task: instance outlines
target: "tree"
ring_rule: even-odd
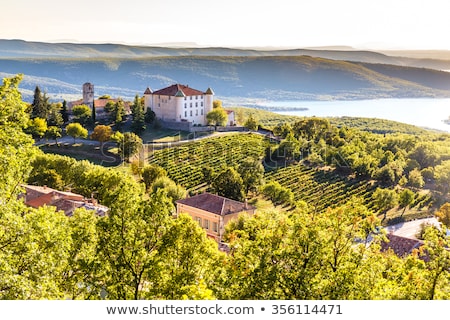
[[[155,113],[149,108],[147,108],[147,110],[145,114],[145,123],[149,123],[149,124],[154,122],[156,117]]]
[[[217,99],[213,101],[213,109],[220,108],[224,107],[222,106],[222,102],[221,100],[217,100]]]
[[[146,164],[142,170],[142,178],[147,189],[149,189],[154,181],[159,178],[167,176],[167,173],[165,169],[161,167],[156,165],[148,164],[147,166]]]
[[[414,148],[409,155],[409,158],[416,161],[420,166],[421,169],[428,167],[433,167],[438,161],[440,156],[438,151],[435,145],[431,142],[424,142],[417,144],[415,148]]]
[[[294,196],[291,190],[287,188],[280,185],[279,182],[275,181],[271,181],[261,187],[261,193],[268,198],[276,205],[282,205],[280,204],[291,205],[294,201]]]
[[[111,139],[113,132],[112,128],[110,126],[102,125],[97,125],[94,129],[91,135],[91,139],[95,140],[100,142],[100,147],[103,147],[103,144]]]
[[[132,114],[132,123],[131,127],[133,132],[137,134],[139,134],[144,131],[145,131],[146,128],[145,123],[145,116],[143,108],[141,104],[141,100],[139,96],[137,95],[136,94],[132,108],[131,110]]]
[[[91,115],[92,119],[91,119],[93,124],[95,125],[96,121],[96,114],[95,103],[95,99],[93,99],[92,104],[92,113]]]
[[[30,134],[35,138],[42,138],[45,134],[48,128],[47,126],[47,122],[46,120],[42,118],[37,117],[30,120],[29,121],[28,126],[26,130],[26,132]]]
[[[264,171],[265,173],[264,167],[259,159],[251,158],[253,157],[248,157],[241,162],[237,170],[241,177],[243,181],[244,189],[247,195],[250,190],[254,191],[262,184],[264,180]]]
[[[49,126],[54,126],[59,127],[63,125],[64,121],[61,114],[61,110],[62,106],[61,103],[54,103],[50,105],[48,114],[47,118],[47,122]]]
[[[134,133],[126,132],[126,133],[118,135],[118,133],[115,137],[115,141],[118,143],[119,153],[122,159],[128,161],[133,156],[138,153],[142,146],[142,139]]]
[[[381,188],[377,188],[375,192],[372,195],[373,200],[375,205],[380,212],[384,214],[383,221],[386,217],[388,209],[389,210],[395,207],[398,203],[398,196],[396,192],[394,190]]]
[[[226,112],[223,108],[218,107],[210,111],[206,116],[206,118],[208,122],[208,124],[216,126],[215,127],[216,130],[218,126],[222,126],[226,125],[228,117],[227,113]]]
[[[47,119],[48,117],[49,110],[50,106],[49,99],[46,95],[41,93],[40,88],[36,86],[33,99],[32,106],[31,118],[35,118],[38,117],[43,119]]]
[[[124,119],[122,119],[126,116],[125,111],[124,102],[120,99],[116,102],[110,101],[105,105],[104,110],[107,115],[109,122],[110,123],[114,123],[119,128],[121,124]]]
[[[105,106],[104,108],[104,112],[105,112],[108,118],[109,123],[114,123],[114,122],[116,119],[116,104],[112,101],[108,101]]]
[[[154,193],[156,193],[160,188],[164,189],[168,197],[174,202],[181,199],[185,198],[187,193],[185,188],[176,184],[175,182],[166,176],[163,176],[156,178],[153,182],[151,186],[153,194]]]
[[[435,214],[438,218],[440,222],[446,226],[448,228],[450,228],[450,203],[446,202],[448,203],[443,204]]]
[[[125,114],[126,116],[125,111],[124,103],[121,99],[116,102],[115,111],[115,116],[116,116],[114,120],[115,125],[119,128],[124,120]]]
[[[28,123],[29,117],[26,111],[28,106],[21,100],[21,96],[18,87],[23,76],[19,75],[11,78],[4,78],[3,83],[0,87],[0,185],[0,202],[4,211],[6,210],[5,205],[13,199],[15,199],[20,190],[19,185],[25,181],[31,169],[31,165],[36,153],[36,148],[33,147],[34,142],[32,138],[23,131]]]
[[[212,186],[214,190],[218,195],[235,200],[240,201],[244,201],[244,188],[243,181],[241,177],[237,171],[233,167],[228,167],[216,176],[212,182]]]
[[[450,188],[450,160],[446,160],[441,162],[441,164],[436,166],[434,169],[434,177],[437,185],[440,191],[445,195],[449,192]]]
[[[408,175],[408,182],[407,184],[411,187],[417,189],[419,189],[423,187],[425,183],[423,177],[421,173],[421,171],[416,168],[412,170],[411,170]]]
[[[45,134],[47,138],[54,139],[57,144],[58,142],[58,138],[62,137],[62,129],[56,126],[49,126]]]
[[[83,127],[80,123],[70,123],[72,124],[68,124],[65,129],[67,134],[70,136],[72,136],[74,140],[74,144],[76,138],[87,138],[88,134],[88,130]]]
[[[301,155],[302,143],[291,133],[289,133],[286,137],[280,144],[278,147],[277,152],[277,157],[281,157],[294,160],[293,159],[297,158]]]
[[[259,125],[258,124],[256,120],[253,116],[254,115],[249,115],[249,116],[246,121],[244,125],[247,129],[251,131],[255,131],[257,130]]]
[[[60,112],[63,122],[63,124],[67,123],[69,120],[69,116],[67,107],[67,103],[65,99],[62,104],[62,108],[61,108]]]
[[[73,120],[74,122],[78,122],[82,125],[86,125],[90,123],[91,123],[92,117],[92,112],[90,107],[86,105],[77,105],[72,108]]]
[[[407,207],[411,205],[414,201],[415,195],[412,191],[408,189],[405,189],[401,191],[398,198],[399,205],[403,208],[402,215],[403,215]]]

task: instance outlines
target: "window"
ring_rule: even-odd
[[[184,100],[187,100],[187,97],[185,95]]]
[[[201,107],[203,107],[203,102],[201,102]]]
[[[198,100],[198,96],[197,95],[195,99]]]
[[[208,230],[210,229],[210,221],[205,219],[203,221],[203,227]]]
[[[161,105],[162,104],[158,103],[158,107],[161,107]]]
[[[201,115],[203,115],[203,109],[201,109]]]
[[[198,109],[196,109],[196,116],[198,116]]]
[[[191,102],[190,104],[190,108],[192,108],[193,104]]]
[[[184,106],[184,108],[187,108],[187,103],[185,103]]]
[[[192,96],[190,96],[190,100],[192,100]]]
[[[187,111],[185,111],[185,117],[187,117]]]
[[[217,222],[213,222],[212,227],[212,228],[214,232],[218,232],[218,223]]]
[[[202,226],[202,219],[199,217],[194,217],[194,220],[199,223],[200,227]]]
[[[196,107],[198,107],[198,103],[196,101],[195,106]]]
[[[193,111],[191,110],[190,112],[190,116],[193,116]]]

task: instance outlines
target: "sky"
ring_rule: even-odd
[[[116,0],[112,1],[98,0],[16,0],[3,2],[0,6],[0,39],[21,39],[31,41],[100,43],[119,43],[145,45],[173,43],[194,43],[200,46],[253,47],[282,47],[297,48],[331,46],[350,46],[361,49],[420,49],[424,50],[439,49],[450,50],[450,38],[447,33],[450,29],[449,4],[448,0],[276,0],[269,1],[239,0]]]

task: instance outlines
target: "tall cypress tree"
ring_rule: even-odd
[[[92,104],[92,122],[95,126],[96,120],[96,116],[95,103],[95,99],[93,99]]]
[[[136,94],[132,108],[132,130],[134,133],[139,134],[143,131],[144,131],[146,127],[145,124],[145,116],[140,97]]]
[[[68,113],[67,104],[66,100],[64,100],[62,105],[61,114],[62,118],[64,123],[67,123],[69,121],[69,117]]]
[[[32,104],[31,117],[31,118],[35,118],[39,116],[39,110],[43,109],[42,108],[43,101],[41,92],[39,86],[36,86],[34,92],[34,96]]]

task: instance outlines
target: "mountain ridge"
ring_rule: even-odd
[[[213,87],[219,97],[236,97],[275,100],[321,100],[340,99],[345,100],[383,98],[420,97],[450,97],[450,73],[423,67],[403,65],[416,63],[421,59],[390,57],[381,53],[366,51],[320,51],[300,49],[269,51],[248,50],[228,48],[176,48],[127,46],[112,44],[61,44],[30,42],[19,40],[0,40],[0,72],[4,74],[22,73],[26,75],[22,88],[28,101],[29,93],[38,85],[51,96],[58,99],[67,96],[80,95],[82,82],[94,82],[97,95],[110,94],[132,99],[135,94],[142,94],[147,86],[157,89],[178,82],[202,89]]]

